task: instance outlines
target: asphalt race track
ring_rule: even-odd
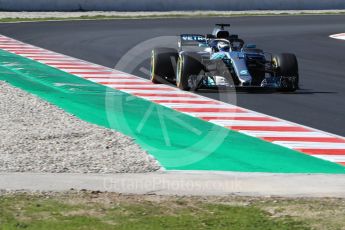
[[[309,16],[247,17],[188,19],[121,20],[89,21],[51,22],[0,24],[0,33],[19,40],[48,49],[109,67],[113,67],[128,50],[145,40],[159,36],[173,36],[182,33],[210,33],[215,23],[232,23],[232,32],[237,34],[248,43],[254,43],[265,51],[274,53],[285,52],[291,52],[296,54],[299,60],[300,72],[300,89],[295,93],[282,93],[267,91],[237,92],[237,105],[315,128],[345,136],[345,41],[329,38],[329,35],[345,32],[345,15],[338,16]],[[217,99],[225,97],[214,92],[200,92],[205,96]],[[134,73],[144,77],[148,77],[144,72],[136,71]],[[141,64],[148,69],[148,60]]]

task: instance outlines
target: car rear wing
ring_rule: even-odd
[[[205,36],[204,35],[196,34],[181,34],[179,38],[178,45],[179,49],[181,50],[184,48],[182,47],[188,46],[201,47],[207,45],[207,40]]]

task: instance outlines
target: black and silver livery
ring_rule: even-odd
[[[152,51],[151,64],[151,79],[153,83],[161,83],[168,82],[175,83],[181,89],[185,90],[207,88],[249,87],[260,87],[275,88],[279,90],[292,92],[298,89],[299,80],[298,65],[296,55],[289,53],[285,53],[274,55],[263,51],[252,44],[247,44],[237,35],[229,33],[224,27],[230,27],[230,24],[216,24],[212,34],[201,35],[199,34],[180,34],[178,41],[178,50],[169,48],[156,48]]]

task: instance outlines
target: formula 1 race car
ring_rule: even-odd
[[[260,87],[275,88],[282,91],[288,91],[292,92],[298,89],[299,78],[297,57],[294,54],[288,53],[273,55],[257,48],[252,44],[245,45],[244,41],[236,35],[231,34],[223,28],[230,27],[230,24],[217,24],[212,34],[203,35],[197,34],[183,34],[179,36],[178,45],[178,50],[170,48],[156,48],[152,50],[151,63],[151,81],[156,84],[160,83],[169,82],[177,85],[181,90],[195,90],[205,88],[254,87]]]

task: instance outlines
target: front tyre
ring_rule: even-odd
[[[276,76],[278,76],[281,78],[280,81],[281,84],[280,89],[282,91],[292,92],[296,91],[299,87],[299,81],[298,64],[296,56],[294,54],[286,53],[281,53],[283,54],[275,55],[273,58],[273,66],[275,67],[276,71]]]
[[[186,91],[190,90],[190,87],[189,80],[192,75],[197,76],[204,70],[204,67],[201,61],[201,57],[199,54],[195,53],[191,53],[183,52],[185,53],[181,53],[178,59],[177,65],[176,78],[176,83],[177,87],[181,89]]]
[[[150,78],[153,83],[158,84],[166,82],[166,81],[173,82],[175,77],[176,62],[178,57],[178,54],[176,50],[172,48],[156,48],[152,50],[151,59],[151,78]]]

